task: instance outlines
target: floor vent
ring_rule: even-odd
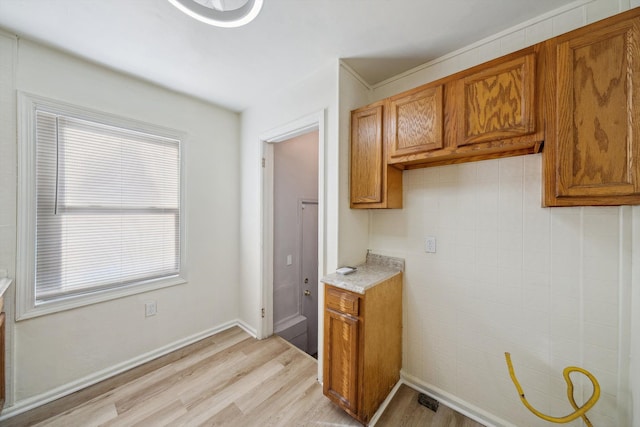
[[[439,402],[435,399],[425,394],[421,393],[418,396],[418,402],[422,405],[435,412],[436,412],[439,406]]]

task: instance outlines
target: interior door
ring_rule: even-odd
[[[302,201],[300,205],[301,217],[301,281],[302,315],[307,318],[307,330],[308,344],[307,353],[313,355],[317,353],[318,337],[318,227],[318,201]]]

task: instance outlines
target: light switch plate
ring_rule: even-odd
[[[145,317],[155,316],[157,312],[157,306],[156,301],[151,301],[146,303],[145,304]]]
[[[425,252],[430,253],[436,253],[436,238],[433,236],[428,236],[426,237],[425,238]]]

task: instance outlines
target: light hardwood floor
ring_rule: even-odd
[[[252,338],[238,327],[225,331],[176,353],[126,373],[79,393],[3,422],[6,426],[254,426],[359,426],[359,424],[322,395],[322,388],[317,382],[317,361],[276,336],[260,341]],[[429,410],[417,404],[417,393],[403,385],[377,426],[421,426],[474,427],[480,424],[466,424],[459,414],[446,417],[441,404],[436,416]]]

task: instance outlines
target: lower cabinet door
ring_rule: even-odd
[[[339,405],[356,415],[358,410],[358,319],[332,310],[325,310],[325,336],[326,350],[324,358],[324,394]]]

